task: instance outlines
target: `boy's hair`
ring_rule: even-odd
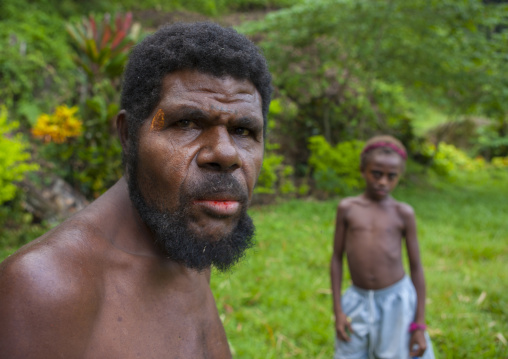
[[[197,23],[180,23],[163,27],[134,47],[129,57],[128,63],[124,72],[123,87],[121,98],[121,107],[127,111],[128,135],[136,140],[138,131],[141,126],[160,101],[163,79],[167,74],[186,69],[192,69],[218,77],[229,76],[241,80],[249,80],[256,88],[262,98],[262,111],[265,127],[272,89],[271,84],[271,79],[266,60],[257,47],[248,39],[231,28],[225,28],[211,22],[199,22]]]
[[[405,162],[407,158],[407,154],[406,149],[402,143],[394,137],[387,135],[380,135],[371,138],[366,142],[361,154],[361,158],[360,169],[363,170],[368,162],[374,154],[379,153],[387,154],[391,154],[395,153],[399,155],[403,160],[402,165],[402,171],[405,167]]]

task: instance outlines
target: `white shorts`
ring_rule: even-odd
[[[416,291],[408,275],[396,283],[386,288],[378,290],[366,290],[353,286],[347,289],[342,298],[342,310],[350,318],[353,331],[350,335],[351,341],[345,342],[336,338],[335,352],[334,359],[375,359],[379,358],[388,359],[404,359],[409,358],[409,342],[410,338],[409,327],[415,315],[417,300]],[[428,359],[433,359],[434,355],[431,341],[426,331],[427,349],[421,358]]]

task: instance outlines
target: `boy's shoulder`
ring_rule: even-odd
[[[352,207],[357,206],[364,206],[369,205],[367,201],[363,196],[359,195],[359,196],[346,197],[340,200],[338,206],[338,210],[344,212],[349,211]]]
[[[404,202],[396,201],[398,200],[393,199],[393,204],[399,214],[400,215],[405,218],[410,217],[416,215],[412,206]]]
[[[361,204],[365,201],[362,197],[361,195],[359,196],[354,196],[342,198],[339,202],[338,207],[341,207],[346,208],[356,204]]]

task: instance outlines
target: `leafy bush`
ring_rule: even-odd
[[[476,153],[477,153],[489,159],[489,158],[506,156],[508,155],[508,136],[504,136],[500,135],[498,131],[492,126],[483,126],[478,129],[478,133],[479,137],[476,144]]]
[[[275,188],[278,178],[277,174],[278,170],[282,164],[284,158],[283,156],[274,154],[269,152],[271,150],[277,148],[275,145],[266,144],[266,152],[263,160],[263,164],[257,183],[254,193],[262,193],[275,194]]]
[[[75,83],[77,76],[76,70],[69,56],[70,49],[67,43],[66,33],[62,31],[64,22],[54,11],[42,11],[39,4],[27,3],[15,0],[1,0],[0,6],[0,102],[8,107],[13,117],[21,121],[22,127],[28,127],[45,108],[53,108],[61,102],[65,102],[77,94]]]
[[[37,166],[28,162],[30,155],[27,151],[28,146],[24,141],[21,134],[11,134],[19,125],[17,122],[7,122],[7,110],[3,106],[0,109],[0,204],[1,204],[14,198],[17,190],[17,188],[13,182],[21,180],[25,172],[37,169]]]
[[[82,18],[80,22],[74,23],[67,23],[66,28],[67,32],[71,37],[76,48],[76,53],[73,59],[78,66],[85,71],[91,84],[106,78],[112,81],[117,79],[121,76],[130,48],[136,43],[140,33],[140,25],[132,22],[132,12],[124,14],[117,14],[112,18],[108,13],[101,17],[91,15]]]
[[[431,168],[438,174],[444,176],[452,176],[458,174],[456,173],[461,171],[470,172],[474,172],[482,170],[486,168],[486,164],[484,159],[480,157],[473,159],[471,158],[463,151],[450,144],[443,143],[439,143],[437,151],[435,145],[429,142],[424,142],[420,147],[419,151],[422,155],[433,159],[432,161]]]
[[[309,142],[308,147],[311,153],[309,160],[309,164],[313,169],[313,176],[316,182],[316,187],[328,193],[339,194],[343,194],[352,189],[356,189],[362,187],[363,183],[359,167],[360,156],[364,143],[357,140],[342,142],[333,147],[327,142],[323,136],[314,136],[309,138]]]
[[[508,169],[508,157],[493,157],[491,161],[492,166],[497,169]]]
[[[73,43],[73,47],[75,51],[73,59],[76,64],[86,75],[83,87],[82,97],[78,107],[68,108],[64,106],[57,107],[54,115],[42,115],[32,131],[33,134],[44,139],[45,144],[41,151],[42,156],[55,165],[54,171],[90,199],[96,197],[122,176],[121,155],[121,146],[115,131],[114,119],[119,110],[120,79],[130,48],[138,39],[140,32],[139,25],[132,22],[132,13],[124,14],[82,17],[79,22],[67,24],[67,30]],[[82,123],[77,120],[74,116],[78,109]],[[78,136],[72,140],[66,139]]]
[[[277,194],[285,195],[293,193],[297,190],[291,178],[294,172],[293,166],[283,164],[284,156],[275,154],[274,150],[278,149],[278,145],[267,143],[266,146],[266,152],[264,157],[263,164],[254,193]],[[298,194],[302,194],[300,190]]]
[[[283,164],[284,160],[284,156],[276,153],[280,146],[278,144],[272,143],[271,144],[267,138],[265,140],[265,151],[263,165],[254,192],[262,194],[289,194],[294,193],[296,189],[291,178],[294,172],[293,166]],[[273,116],[281,113],[283,109],[279,100],[273,100],[270,105],[268,124],[267,123],[268,131],[274,128],[275,122]]]
[[[115,0],[108,2],[110,7],[116,5],[117,8],[128,9],[156,9],[159,11],[166,11],[183,10],[192,11],[207,15],[214,16],[234,11],[242,11],[260,9],[269,9],[289,7],[303,0],[167,0],[162,2],[159,0],[146,0],[141,2],[134,0]]]

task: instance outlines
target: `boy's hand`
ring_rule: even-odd
[[[413,357],[418,357],[422,356],[427,348],[427,345],[423,330],[415,330],[415,331],[411,333],[409,348],[410,350],[410,356]]]
[[[352,325],[351,327],[350,319],[343,313],[341,313],[336,319],[336,329],[337,335],[340,340],[349,342],[351,340],[349,336],[349,334],[353,332]]]

